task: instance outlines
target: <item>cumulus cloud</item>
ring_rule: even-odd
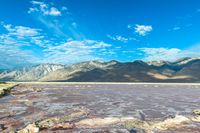
[[[142,25],[136,24],[134,30],[135,28],[135,32],[142,36],[145,36],[154,29],[152,27],[151,25]]]
[[[32,44],[34,44],[43,47],[47,45],[48,45],[49,42],[42,33],[42,31],[41,29],[33,28],[25,26],[16,26],[9,24],[5,24],[3,21],[0,26],[2,26],[5,30],[6,32],[4,34],[0,34],[0,43],[3,44],[11,44],[21,46],[28,46]]]
[[[61,16],[61,12],[56,8],[55,7],[51,7],[49,11],[48,10],[46,15],[59,16]]]
[[[108,56],[115,53],[109,48],[113,45],[101,41],[86,39],[82,39],[78,40],[74,39],[69,39],[65,42],[61,41],[62,40],[56,38],[52,39],[45,35],[43,30],[24,26],[16,26],[9,24],[1,23],[0,26],[4,28],[4,33],[0,35],[0,57],[2,57],[0,60],[1,63],[0,68],[9,68],[19,66],[23,66],[27,64],[42,63],[47,63],[51,62],[58,63],[68,64],[92,60],[101,59],[102,55],[106,55]],[[101,50],[104,49],[104,51]]]
[[[151,25],[141,25],[137,24],[134,26],[133,26],[129,24],[127,27],[128,28],[134,30],[135,32],[136,33],[141,36],[145,36],[154,29],[153,28]]]
[[[142,51],[144,58],[143,59],[148,61],[157,60],[176,61],[175,60],[186,57],[199,57],[200,55],[200,53],[198,52],[200,49],[200,45],[197,45],[193,46],[187,49],[182,50],[177,48],[140,48],[137,50]]]
[[[44,35],[42,35],[41,31],[43,30],[34,28],[23,26],[16,26],[9,24],[5,24],[3,21],[0,25],[1,28],[4,28],[5,33],[4,31],[1,35],[0,33],[0,61],[1,63],[0,68],[11,68],[19,66],[22,66],[34,63],[36,63],[40,62],[40,59],[34,55],[34,51],[33,50],[25,49],[23,48],[32,46],[43,47],[47,47],[49,43],[47,39],[46,41]]]
[[[40,29],[30,28],[31,27],[17,26],[13,26],[10,24],[3,24],[3,26],[9,33],[9,35],[14,35],[23,37],[28,36],[35,36],[39,35],[39,33]]]
[[[59,38],[67,38],[80,39],[84,39],[84,35],[79,31],[78,27],[78,23],[75,22],[72,16],[67,7],[63,6],[58,6],[60,7],[55,6],[54,3],[48,3],[44,1],[33,1],[35,0],[31,1],[31,6],[28,10],[28,12],[33,18],[39,22],[45,27],[49,29],[49,31],[54,37]],[[60,17],[58,16],[62,16],[62,18]],[[63,17],[64,16],[66,17]]]
[[[31,1],[32,7],[29,8],[28,12],[29,14],[37,12],[40,13],[45,16],[61,16],[62,14],[62,12],[60,12],[68,9],[66,7],[62,7],[60,10],[55,7],[53,7],[53,6],[43,2],[39,1]]]

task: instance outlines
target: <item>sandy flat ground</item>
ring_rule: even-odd
[[[2,123],[15,129],[20,129],[26,125],[36,121],[40,119],[45,118],[56,116],[61,116],[68,113],[73,112],[74,109],[85,109],[89,111],[91,116],[98,117],[127,117],[132,116],[140,119],[142,113],[146,120],[160,120],[164,119],[169,116],[178,114],[183,115],[191,114],[192,110],[200,108],[200,84],[183,84],[175,83],[171,84],[145,83],[118,83],[120,84],[112,83],[79,83],[75,84],[63,83],[22,83],[12,89],[11,94],[0,98],[0,124]]]

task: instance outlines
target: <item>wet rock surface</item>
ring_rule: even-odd
[[[199,124],[200,118],[198,110],[200,107],[200,86],[196,85],[183,85],[137,84],[76,84],[20,84],[12,89],[9,95],[0,98],[0,131],[4,132],[17,131],[21,133],[26,132],[71,132],[92,133],[111,132],[138,132],[136,133],[153,131],[158,132],[181,132],[185,131],[193,133],[194,132],[200,132]]]

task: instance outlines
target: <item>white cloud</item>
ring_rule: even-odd
[[[178,57],[181,51],[180,49],[174,48],[139,48],[139,50],[143,52],[145,57],[144,56],[144,60],[149,60],[147,61],[156,60],[165,60],[172,61],[176,59],[177,59],[177,55]]]
[[[152,27],[151,25],[142,25],[136,24],[134,28],[135,32],[142,36],[145,36],[154,29]],[[131,28],[129,24],[128,28]]]
[[[77,27],[78,25],[74,20],[72,17],[71,13],[68,11],[67,7],[61,6],[60,8],[54,7],[56,6],[52,3],[47,3],[36,1],[31,1],[32,6],[29,8],[28,12],[29,14],[33,14],[32,17],[41,23],[45,27],[49,29],[49,31],[54,37],[59,38],[67,38],[80,39],[84,39],[85,36],[81,33]],[[66,16],[62,19],[58,19],[57,17],[54,16],[61,16],[64,15]]]
[[[137,40],[134,38],[129,37],[129,38],[118,35],[114,36],[108,35],[106,36],[112,40],[116,41],[120,41],[126,43],[129,41],[133,40]]]
[[[60,9],[63,11],[69,10],[68,9],[68,8],[64,6]]]
[[[29,8],[28,12],[33,18],[39,22],[45,27],[48,29],[49,29],[49,33],[52,34],[53,37],[58,38],[65,39],[72,38],[77,40],[81,40],[86,39],[85,36],[78,28],[79,25],[75,22],[73,17],[71,13],[69,12],[68,8],[64,6],[60,6],[58,7],[53,4],[55,3],[48,3],[44,1],[31,1],[31,5],[33,5]],[[65,16],[64,18],[60,19],[57,17],[54,16]]]
[[[43,36],[42,31],[43,30],[34,28],[23,26],[14,26],[10,24],[6,24],[2,22],[0,26],[4,27],[6,31],[6,33],[2,34],[0,34],[0,43],[3,44],[11,44],[21,46],[28,46],[33,45],[31,44],[37,45],[41,47],[46,47],[50,42],[50,41],[46,39],[44,35]]]
[[[13,66],[18,66],[26,64],[35,63],[46,63],[50,62],[68,64],[92,60],[101,59],[102,55],[106,55],[109,56],[114,53],[110,47],[113,45],[106,43],[102,41],[91,40],[87,39],[78,40],[68,39],[65,43],[58,41],[55,37],[53,41],[51,38],[46,37],[42,30],[23,26],[15,26],[8,24],[1,23],[0,27],[1,26],[5,28],[5,33],[0,34],[0,58],[1,56],[0,63],[1,61],[0,67],[9,68]],[[100,51],[104,48],[104,52]]]
[[[80,41],[74,40],[68,40],[68,41],[62,44],[56,46],[52,46],[47,49],[43,50],[46,52],[46,61],[50,62],[67,63],[74,63],[79,62],[92,60],[101,59],[101,57],[96,55],[98,52],[96,51],[109,47],[111,47],[111,44],[108,44],[100,41],[90,40],[84,40]]]
[[[167,30],[169,31],[176,31],[181,30],[181,27],[179,27],[181,26],[176,26],[170,29]],[[182,27],[183,28],[184,28],[187,26],[184,27]],[[187,28],[188,27],[189,27],[188,25]]]
[[[1,34],[0,35],[0,59],[1,65],[0,63],[0,68],[4,67],[5,68],[9,68],[26,65],[34,63],[37,63],[41,61],[37,56],[37,55],[40,51],[35,51],[32,49],[28,49],[28,47],[35,47],[33,46],[45,48],[48,47],[50,42],[49,41],[45,39],[44,35],[41,34],[42,30],[40,29],[32,28],[24,26],[14,26],[10,24],[6,24],[2,22],[0,25],[0,27],[5,28],[5,32]]]
[[[113,40],[118,41],[124,42],[124,43],[128,41],[129,39],[125,37],[117,35],[115,36],[107,35],[107,37]]]
[[[39,1],[31,1],[32,7],[29,8],[28,13],[30,14],[36,12],[38,12],[44,15],[45,16],[60,16],[62,15],[61,11],[62,10],[63,11],[67,9],[68,8],[62,7],[61,9],[61,10],[60,10],[55,7],[53,7],[53,6],[43,2]]]
[[[37,8],[30,7],[32,8],[29,8],[28,12],[29,14],[35,12],[39,12],[39,9]]]
[[[3,26],[9,33],[9,35],[14,35],[23,37],[26,36],[35,36],[39,35],[39,33],[40,29],[30,28],[31,27],[17,26],[13,26],[9,24],[3,24]]]
[[[30,44],[32,39],[30,38],[36,37],[32,35],[36,35],[35,32],[25,32],[19,28],[15,28],[7,26],[9,29],[6,34],[0,34],[0,59],[1,65],[0,63],[0,68],[9,68],[18,67],[30,64],[39,62],[39,59],[33,55],[33,51],[22,49],[22,47],[28,46],[32,45]],[[26,33],[28,34],[25,34]]]
[[[177,31],[175,30],[180,30],[181,28],[182,27],[177,27],[179,26],[175,27],[171,30]]]
[[[0,58],[1,56],[0,60],[1,64],[0,65],[0,69],[11,69],[15,67],[20,67],[32,64],[39,62],[39,59],[37,57],[33,56],[32,52],[27,50],[21,50],[20,47],[19,47],[15,45],[5,45],[1,43],[0,44]]]
[[[132,25],[129,24],[127,27],[128,29],[132,29]]]
[[[49,12],[47,12],[48,14],[47,15],[57,16],[61,16],[61,12],[56,8],[55,7],[51,7]]]
[[[143,59],[148,61],[157,60],[176,61],[175,60],[186,57],[199,57],[200,55],[199,50],[200,52],[200,46],[199,44],[194,46],[193,46],[187,49],[182,50],[177,48],[139,48],[138,50],[142,51],[143,53],[144,58]]]

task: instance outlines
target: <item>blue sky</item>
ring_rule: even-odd
[[[172,61],[184,57],[195,57],[200,56],[200,1],[198,0],[111,0],[26,0],[7,0],[5,1],[0,1],[0,61],[1,63],[0,68],[10,68],[32,64],[43,63],[55,63],[70,64],[84,61],[95,60],[101,60],[105,61],[114,60],[118,60],[124,62],[139,59],[147,61],[152,60],[165,60]]]

